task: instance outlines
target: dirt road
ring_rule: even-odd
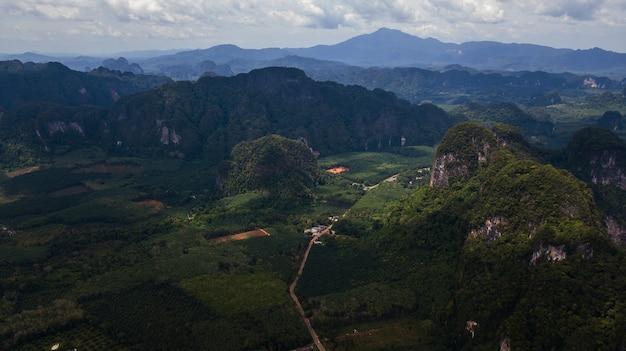
[[[309,254],[312,246],[317,239],[322,235],[329,232],[330,227],[323,231],[315,234],[310,241],[308,246],[303,257],[303,259],[299,269],[297,275],[292,283],[289,288],[289,291],[292,299],[295,303],[298,310],[305,323],[306,326],[310,333],[316,347],[321,351],[326,351],[325,347],[321,343],[317,334],[313,328],[308,318],[306,317],[305,312],[295,293],[295,288],[299,279],[302,274],[304,268]]]

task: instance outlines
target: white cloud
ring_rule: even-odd
[[[496,0],[431,0],[426,2],[432,10],[444,18],[449,22],[490,23],[497,23],[502,21],[505,16],[505,11],[502,5]]]
[[[79,19],[81,15],[81,8],[86,6],[86,2],[81,0],[61,0],[57,1],[49,0],[22,0],[20,1],[8,2],[0,5],[0,9],[5,11],[10,14],[15,15],[48,19],[55,20],[72,20]]]
[[[555,17],[564,17],[579,20],[590,20],[594,18],[597,12],[602,8],[605,1],[603,0],[553,0],[549,1],[537,0],[530,0],[526,3],[529,8],[533,8],[535,13]]]
[[[185,21],[192,21],[204,15],[206,9],[204,5],[208,2],[182,0],[178,1],[160,0],[106,0],[106,4],[116,17],[118,19],[122,21],[141,21],[147,24],[156,23],[182,23]]]

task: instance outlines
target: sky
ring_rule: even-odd
[[[488,40],[510,43],[531,43],[559,48],[588,49],[596,47],[626,54],[626,1],[622,0],[334,0],[40,0],[0,0],[0,53],[16,54],[25,52],[96,55],[138,50],[195,49],[224,44],[234,44],[244,48],[298,48],[324,44],[336,44],[358,35],[370,33],[382,27],[395,29],[423,38],[431,37],[449,43]]]

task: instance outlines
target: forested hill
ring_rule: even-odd
[[[412,283],[420,305],[432,310],[428,318],[443,320],[442,328],[449,328],[450,349],[467,350],[561,350],[624,349],[626,332],[622,307],[626,300],[624,255],[614,244],[622,243],[609,234],[589,188],[572,174],[540,161],[518,132],[506,125],[496,124],[491,131],[473,122],[459,124],[450,129],[439,144],[431,178],[431,187],[423,187],[401,202],[380,231],[368,238],[373,256],[395,267],[403,267],[404,262],[415,262],[408,268],[400,268]],[[615,206],[623,208],[623,200],[613,198]]]
[[[170,81],[166,76],[138,75],[130,73],[123,73],[102,68],[87,73],[74,71],[59,63],[52,62],[40,64],[32,63],[23,63],[17,60],[10,61],[0,61],[0,107],[11,112],[31,102],[49,102],[72,106],[86,104],[104,107],[109,107],[122,96],[147,90]]]
[[[406,145],[435,145],[449,128],[465,117],[448,115],[445,111],[432,104],[415,105],[381,89],[370,90],[357,86],[346,86],[331,82],[317,82],[307,77],[303,71],[291,68],[266,68],[231,77],[204,77],[195,82],[183,81],[158,85],[163,79],[101,69],[88,74],[72,71],[59,64],[22,64],[18,61],[6,61],[0,68],[0,96],[2,116],[0,120],[0,162],[22,166],[41,155],[93,145],[99,146],[117,155],[150,156],[188,158],[204,158],[214,165],[225,159],[236,144],[272,134],[303,141],[312,150],[324,155],[350,151],[375,150]]]
[[[242,141],[251,140],[270,134],[277,134],[293,139],[301,139],[313,150],[324,155],[349,151],[374,150],[405,145],[432,145],[439,141],[447,129],[459,121],[432,104],[415,105],[397,98],[394,94],[377,89],[372,91],[356,86],[346,86],[331,82],[317,82],[307,77],[301,70],[290,68],[266,68],[231,77],[204,77],[195,82],[178,82],[161,86],[146,92],[122,98],[110,111],[103,129],[105,145],[119,152],[162,153],[166,151],[181,156],[201,156],[216,162],[226,158],[233,146]]]

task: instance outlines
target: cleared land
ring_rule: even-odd
[[[257,229],[253,230],[217,238],[210,239],[209,242],[214,243],[224,243],[234,241],[238,241],[248,239],[254,237],[270,236],[270,233],[262,229]]]

